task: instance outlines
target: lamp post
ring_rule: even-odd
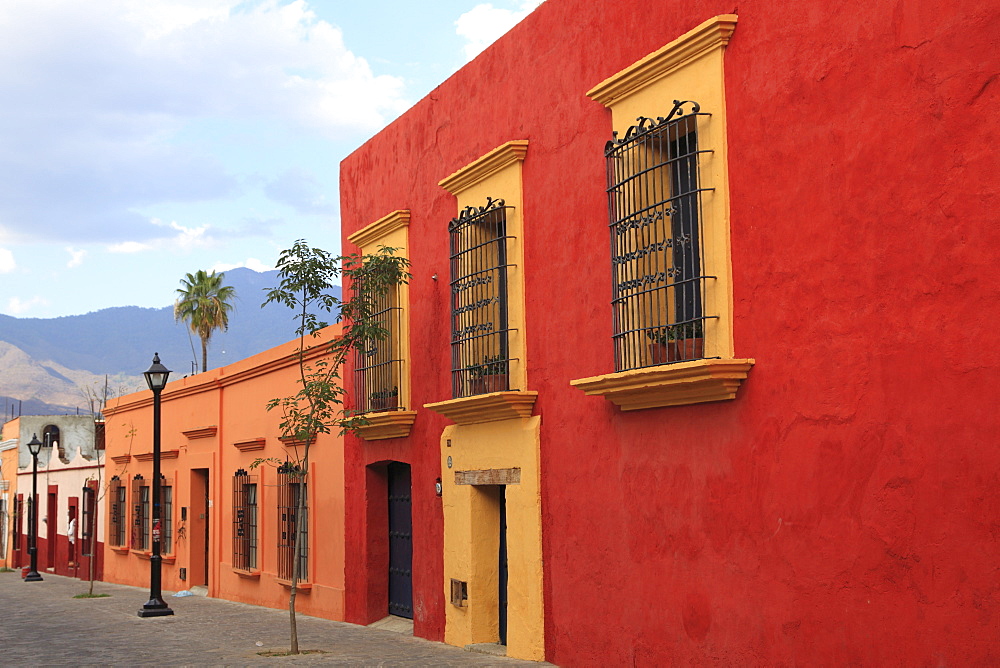
[[[38,457],[43,447],[49,447],[37,439],[36,432],[27,444],[28,449],[33,458],[32,481],[32,495],[29,500],[29,543],[30,569],[23,581],[30,582],[42,581],[43,579],[37,570],[37,535],[38,531],[37,486],[37,471]]]
[[[160,552],[161,519],[160,444],[160,395],[166,384],[170,371],[160,363],[158,353],[154,353],[152,365],[144,374],[147,383],[153,394],[153,477],[152,494],[153,498],[152,527],[152,554],[150,560],[150,598],[137,613],[142,618],[174,615],[174,613],[162,599],[161,590],[161,576],[162,558]]]

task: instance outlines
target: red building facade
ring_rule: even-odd
[[[392,340],[356,360],[351,389],[356,407],[372,416],[365,434],[345,437],[346,541],[345,613],[349,621],[369,623],[391,612],[414,618],[415,635],[460,644],[506,642],[509,655],[575,665],[855,663],[982,664],[1000,661],[996,566],[1000,496],[994,380],[1000,363],[997,304],[998,98],[997,2],[749,3],[734,7],[707,0],[683,4],[548,0],[518,26],[342,163],[341,192],[345,248],[398,247],[412,262],[413,279],[385,307]]]

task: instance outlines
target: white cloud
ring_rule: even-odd
[[[49,302],[41,297],[37,296],[24,301],[17,297],[12,297],[8,299],[7,312],[12,315],[19,315],[24,313],[37,306],[46,306]]]
[[[67,263],[67,268],[74,268],[82,265],[84,257],[87,255],[87,251],[83,249],[78,250],[71,247],[66,247],[65,249],[70,255],[70,259]]]
[[[518,23],[541,4],[542,0],[523,0],[515,10],[496,7],[490,3],[479,4],[459,17],[455,22],[457,34],[467,42],[463,48],[466,58],[470,61]]]
[[[401,78],[375,75],[366,61],[347,49],[340,28],[318,19],[306,0],[102,0],[96,4],[73,0],[0,1],[0,159],[0,237],[26,241],[56,239],[65,243],[147,241],[157,236],[140,213],[161,202],[182,203],[221,199],[238,191],[239,181],[211,151],[230,140],[251,154],[270,151],[269,138],[281,131],[300,130],[331,138],[363,138],[407,107]]]
[[[257,272],[265,272],[273,270],[274,268],[257,259],[251,257],[242,262],[233,264],[221,263],[217,263],[211,267],[209,271],[224,272],[232,269],[245,267]]]
[[[16,264],[14,256],[12,252],[5,248],[0,248],[0,274],[13,272],[16,268]]]

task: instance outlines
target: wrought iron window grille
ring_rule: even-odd
[[[146,551],[150,549],[150,536],[149,532],[150,520],[150,486],[146,484],[141,474],[136,474],[133,479],[132,499],[133,507],[133,522],[131,542],[131,549]]]
[[[398,304],[398,288],[393,288],[385,294],[376,296],[371,319],[389,334],[385,339],[372,342],[368,348],[355,351],[354,360],[355,412],[361,414],[405,409],[400,400],[400,388],[403,365],[400,352],[401,333],[401,308]]]
[[[161,474],[160,499],[161,511],[160,515],[161,521],[161,554],[173,554],[173,525],[172,514],[173,508],[172,481]]]
[[[125,519],[126,515],[126,489],[118,476],[113,476],[110,481],[109,490],[110,508],[109,537],[111,545],[117,547],[125,547],[126,533]]]
[[[715,277],[703,273],[702,193],[713,189],[700,187],[700,156],[713,151],[698,147],[698,119],[707,116],[696,102],[676,100],[668,115],[654,119],[639,117],[620,139],[615,132],[605,146],[612,258],[613,316],[616,371],[620,371],[704,358],[705,321],[718,315],[704,313],[706,282]]]
[[[306,482],[306,475],[296,468],[291,472],[281,473],[279,468],[278,486],[278,579],[291,580],[295,555],[295,534],[301,519],[302,535],[298,556],[299,562],[299,580],[308,580],[308,492]],[[298,518],[297,513],[300,494],[305,494],[305,503],[303,507],[303,516]]]
[[[508,269],[514,265],[509,262],[507,243],[513,237],[507,233],[507,213],[510,209],[503,200],[488,197],[485,206],[467,207],[448,224],[450,242],[451,306],[452,395],[457,398],[512,389],[510,382],[511,357],[509,343],[510,325],[509,320]]]
[[[249,475],[244,469],[238,469],[233,477],[233,568],[249,571],[256,569],[257,565],[257,546],[258,516],[257,485],[258,477]]]

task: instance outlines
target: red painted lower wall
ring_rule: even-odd
[[[90,580],[91,559],[94,559],[94,579],[98,581],[103,580],[104,554],[104,545],[102,541],[96,541],[96,557],[83,556],[80,552],[80,539],[77,540],[74,550],[75,559],[70,561],[70,544],[67,537],[63,535],[58,535],[55,550],[55,559],[53,563],[48,561],[49,549],[49,540],[40,536],[37,541],[37,566],[39,573],[43,574],[47,572],[69,577],[74,577],[84,580]],[[23,550],[12,551],[12,568],[28,567],[30,563],[30,556],[28,550],[28,534],[21,534],[20,539]]]

